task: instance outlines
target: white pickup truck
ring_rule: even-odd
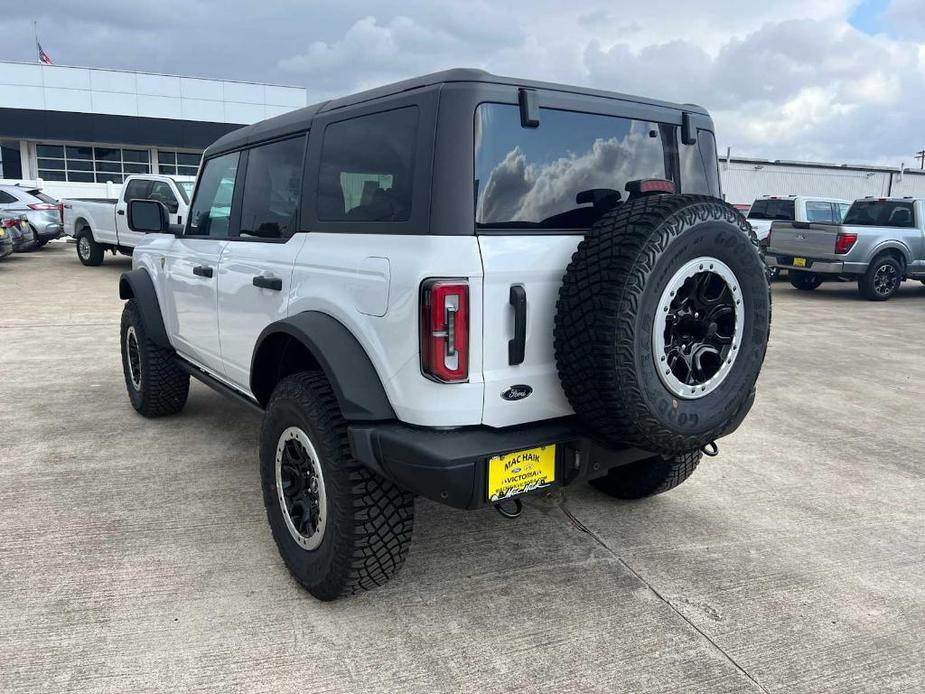
[[[177,177],[144,174],[126,177],[119,199],[103,199],[75,198],[62,200],[64,229],[66,233],[77,240],[77,254],[83,265],[96,266],[102,264],[105,250],[131,255],[131,251],[145,235],[130,230],[127,222],[126,211],[128,201],[135,199],[155,200],[164,204],[168,211],[171,224],[181,225],[186,219],[195,179],[191,177]]]
[[[764,195],[754,200],[747,216],[747,220],[755,232],[760,243],[767,238],[773,222],[777,221],[822,223],[833,224],[841,223],[851,204],[849,200],[811,196],[793,195]]]

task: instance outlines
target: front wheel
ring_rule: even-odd
[[[669,457],[657,456],[611,469],[606,476],[592,480],[590,484],[599,490],[613,497],[623,499],[639,499],[663,493],[670,490],[684,482],[696,469],[702,457],[700,450]]]
[[[297,582],[316,598],[327,601],[382,586],[401,568],[410,545],[413,522],[413,496],[377,475],[352,458],[347,437],[347,426],[329,383],[320,372],[304,372],[287,377],[278,384],[267,407],[260,438],[260,467],[264,501],[271,531],[283,561]]]
[[[189,387],[189,375],[178,366],[174,352],[155,343],[147,335],[141,313],[133,298],[126,302],[121,321],[121,348],[124,376],[127,390],[132,406],[143,416],[151,418],[175,414],[182,410],[187,400]]]
[[[822,284],[823,280],[821,276],[815,273],[811,272],[791,270],[789,274],[789,280],[792,286],[801,291],[812,291],[816,289]]]
[[[865,299],[873,301],[886,301],[896,293],[902,281],[903,271],[901,263],[895,258],[891,256],[883,256],[874,260],[869,266],[867,271],[858,279],[858,288],[860,293]]]

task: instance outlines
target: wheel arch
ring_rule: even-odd
[[[78,217],[74,223],[74,227],[75,235],[80,232],[86,229],[90,231],[92,236],[92,228],[89,222],[86,218],[82,217]]]
[[[894,241],[886,241],[875,247],[871,255],[871,259],[870,264],[872,264],[879,258],[883,256],[891,256],[897,259],[902,265],[904,270],[912,259],[912,255],[908,248],[902,244]]]
[[[307,311],[270,324],[260,333],[253,354],[250,373],[250,390],[261,405],[266,406],[277,383],[287,376],[301,371],[318,370],[323,372],[331,385],[346,420],[369,421],[394,419],[395,415],[378,374],[363,347],[346,327],[330,315],[316,311]]]
[[[145,329],[150,339],[160,346],[167,348],[172,348],[168,338],[153,281],[149,273],[143,269],[137,269],[121,274],[119,282],[119,298],[125,300],[134,299],[140,310]]]

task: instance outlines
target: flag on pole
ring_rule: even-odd
[[[40,63],[52,66],[53,62],[49,55],[44,51],[40,43],[36,40],[38,52],[38,58]]]

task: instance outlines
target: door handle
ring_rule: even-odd
[[[212,267],[206,266],[193,266],[193,274],[200,277],[211,278],[213,275],[213,271]]]
[[[125,215],[125,210],[121,209],[119,210],[117,210],[117,214],[120,215]]]
[[[517,365],[523,363],[525,355],[525,345],[527,310],[527,302],[525,288],[520,285],[514,285],[510,287],[509,303],[514,309],[514,338],[509,341],[509,365]]]
[[[277,291],[281,291],[282,287],[282,281],[280,278],[276,278],[264,276],[254,276],[252,282],[255,287],[257,287]]]

